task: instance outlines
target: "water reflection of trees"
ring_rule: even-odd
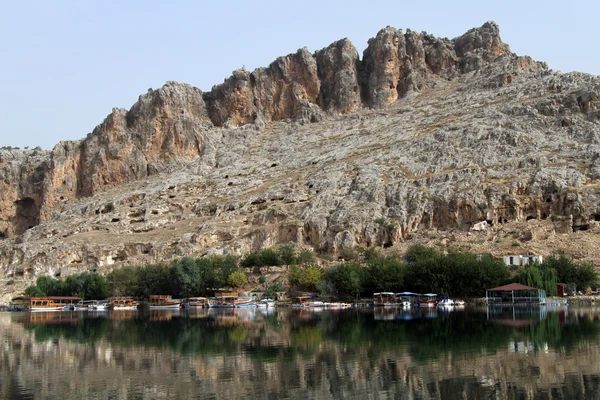
[[[115,346],[166,348],[184,354],[232,354],[251,349],[253,356],[271,358],[277,351],[282,355],[302,354],[311,355],[323,344],[343,347],[345,352],[367,351],[374,356],[393,350],[404,352],[418,361],[434,359],[446,354],[463,357],[469,357],[506,348],[515,341],[532,343],[537,347],[569,351],[586,342],[598,343],[600,336],[600,322],[589,315],[566,315],[559,313],[549,313],[543,318],[525,326],[491,323],[487,314],[478,310],[440,314],[435,318],[403,319],[401,312],[391,320],[376,320],[372,311],[356,311],[331,313],[281,312],[265,315],[258,313],[238,313],[228,309],[224,312],[193,314],[174,314],[162,313],[158,316],[150,314],[134,313],[122,320],[117,313],[66,319],[61,322],[46,323],[36,315],[35,320],[23,320],[27,329],[35,333],[35,340],[43,341],[59,337],[79,343],[94,344],[103,340]]]

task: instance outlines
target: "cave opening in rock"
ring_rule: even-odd
[[[595,214],[591,214],[593,215],[591,216],[594,221],[600,221],[600,213],[593,213]]]
[[[38,225],[39,223],[39,211],[36,205],[35,200],[29,197],[25,197],[16,201],[15,200],[17,221],[18,233],[22,233],[26,230]]]
[[[536,219],[536,217],[534,216],[530,216],[532,215],[526,217],[526,221],[533,220],[531,219]]]
[[[384,248],[388,248],[393,246],[393,243],[391,242],[384,242],[383,245]]]
[[[582,231],[587,231],[589,229],[589,225],[587,224],[583,224],[581,225],[573,226],[573,232]]]
[[[0,239],[6,238],[6,234],[2,231],[0,231]]]
[[[491,226],[495,225],[494,224],[493,220],[489,219],[487,219],[486,222]]]

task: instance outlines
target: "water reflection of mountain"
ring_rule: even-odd
[[[522,328],[491,323],[486,310],[466,310],[462,312],[439,313],[435,319],[423,314],[408,320],[396,312],[393,319],[378,320],[372,311],[321,313],[286,311],[264,315],[258,311],[238,313],[232,310],[157,315],[137,313],[125,319],[111,314],[81,317],[75,322],[46,324],[32,323],[27,314],[13,314],[11,327],[20,326],[27,333],[15,335],[18,341],[33,339],[26,347],[21,341],[17,351],[22,357],[4,365],[19,369],[29,365],[23,349],[36,347],[50,358],[48,351],[69,351],[65,354],[51,353],[63,360],[79,360],[81,371],[91,368],[97,373],[130,385],[135,381],[154,386],[157,380],[173,394],[172,398],[189,398],[191,392],[212,393],[214,398],[273,397],[366,398],[374,389],[384,398],[453,398],[451,394],[462,393],[468,398],[522,398],[527,393],[534,398],[553,391],[556,398],[585,398],[582,393],[597,393],[600,369],[595,361],[600,354],[598,318],[591,313],[549,313],[534,324]],[[31,354],[31,376],[21,373],[15,376],[29,376],[30,382],[15,382],[24,387],[33,387],[41,370],[45,380],[68,380],[58,371],[41,368],[45,359]],[[197,378],[192,383],[188,382],[189,375]],[[52,365],[60,365],[55,358]]]

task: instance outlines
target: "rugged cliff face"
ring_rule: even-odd
[[[523,245],[544,244],[560,233],[593,232],[600,217],[598,190],[600,139],[598,134],[600,78],[584,74],[551,72],[545,64],[512,54],[492,22],[452,40],[387,27],[370,40],[361,60],[350,41],[344,38],[313,54],[303,48],[252,72],[239,70],[206,94],[188,85],[171,82],[140,97],[130,110],[115,109],[85,140],[59,143],[51,152],[0,152],[0,237],[0,264],[8,276],[23,276],[152,261],[184,255],[228,252],[239,254],[258,247],[291,241],[325,251],[336,251],[347,246],[392,246],[428,232],[454,232],[452,238],[466,233],[475,225],[481,241],[498,245],[500,229],[514,222],[530,224],[519,228]],[[594,258],[583,248],[579,257]],[[518,251],[539,251],[535,246]]]

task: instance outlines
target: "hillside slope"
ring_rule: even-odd
[[[124,264],[137,264],[190,255],[240,253],[289,241],[325,252],[338,252],[342,247],[377,246],[400,248],[414,242],[448,245],[497,254],[533,252],[543,254],[562,252],[594,261],[598,240],[600,169],[599,106],[600,78],[586,74],[553,72],[544,64],[512,54],[492,22],[454,39],[439,39],[427,34],[384,28],[370,42],[362,58],[346,38],[312,54],[305,49],[276,60],[268,67],[250,72],[241,69],[206,94],[189,85],[172,82],[141,96],[130,110],[115,109],[91,134],[79,141],[58,143],[51,152],[0,150],[0,265],[6,278],[25,282],[40,274],[64,274],[85,270],[106,271]]]

